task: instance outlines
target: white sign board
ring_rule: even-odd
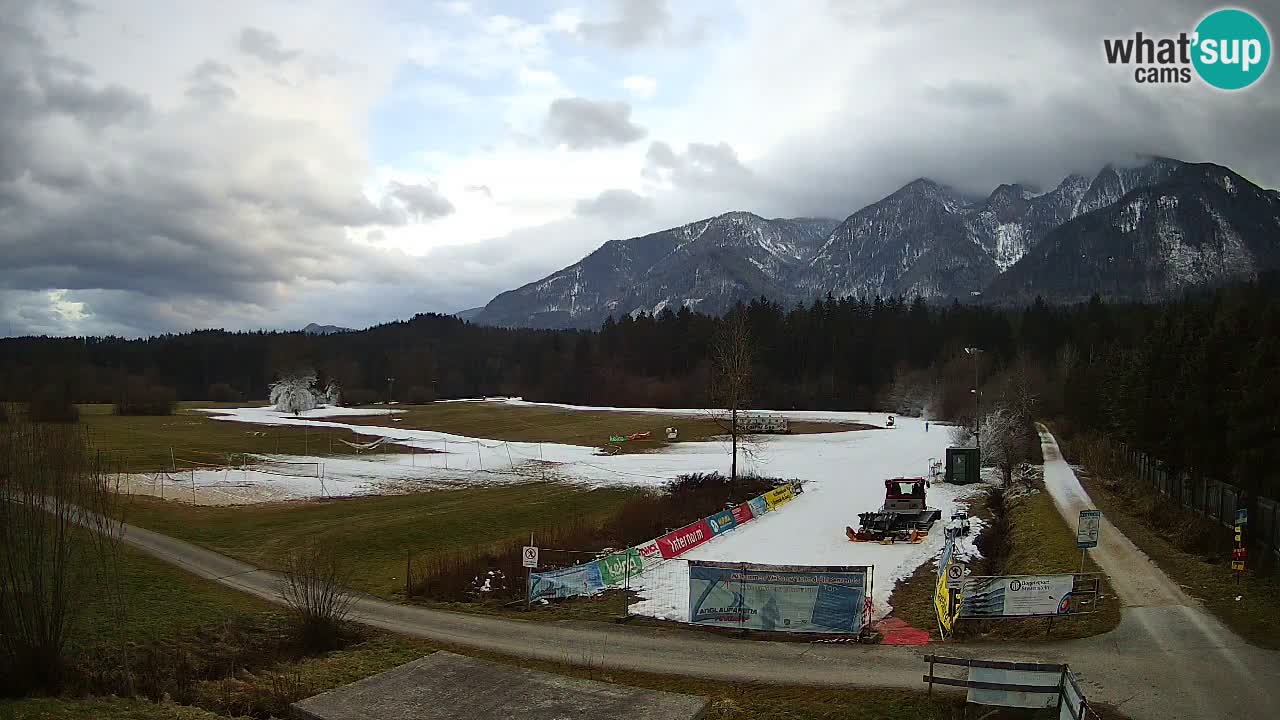
[[[1027,708],[1052,708],[1057,706],[1059,693],[1032,693],[1009,690],[969,688],[966,702],[992,706]],[[971,681],[1032,686],[1053,686],[1061,682],[1062,675],[1061,671],[1025,671],[970,667],[967,678]]]
[[[969,618],[1033,617],[1067,614],[1073,611],[1071,596],[1075,577],[1070,574],[1044,576],[1014,576],[970,577],[966,582],[960,617]]]
[[[1095,548],[1098,544],[1100,533],[1101,511],[1095,510],[1081,510],[1079,517],[1077,539],[1077,549]]]
[[[526,568],[535,568],[538,566],[539,552],[539,548],[535,546],[524,546],[522,552],[522,565]]]

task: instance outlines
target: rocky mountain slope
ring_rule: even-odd
[[[641,237],[609,241],[582,260],[543,279],[497,296],[473,318],[484,324],[542,327],[595,327],[608,316],[686,307],[719,314],[736,302],[763,296],[782,303],[808,302],[820,296],[920,296],[935,300],[984,298],[1004,302],[1039,293],[1052,300],[1073,301],[1097,292],[1116,297],[1164,298],[1190,285],[1220,282],[1276,266],[1274,213],[1280,194],[1258,188],[1230,170],[1212,165],[1190,165],[1167,158],[1150,158],[1137,166],[1106,166],[1091,178],[1071,174],[1049,192],[1038,193],[1015,183],[998,186],[987,198],[972,199],[927,178],[918,179],[839,222],[825,219],[767,219],[745,212],[733,212]]]
[[[1213,164],[1183,165],[1154,184],[1140,185],[1098,209],[1071,220],[1050,232],[1038,246],[993,282],[987,294],[993,300],[1024,301],[1038,295],[1061,302],[1083,301],[1096,292],[1110,299],[1149,301],[1173,297],[1192,287],[1252,278],[1261,270],[1280,267],[1280,195],[1260,188],[1230,170]]]

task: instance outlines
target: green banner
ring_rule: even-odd
[[[624,442],[628,439],[624,436],[609,436],[609,442]]]
[[[606,586],[619,586],[624,584],[628,575],[634,577],[643,572],[644,564],[643,559],[637,549],[633,548],[625,552],[616,553],[603,558],[598,561],[601,571],[602,580]],[[628,571],[628,561],[630,566]]]

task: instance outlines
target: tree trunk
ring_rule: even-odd
[[[736,479],[738,435],[738,428],[736,423],[737,409],[736,404],[731,413],[731,441],[732,449],[731,472],[731,484],[736,483]]]

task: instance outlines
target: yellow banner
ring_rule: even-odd
[[[792,486],[788,484],[774,489],[764,494],[763,496],[770,511],[792,500],[794,496]]]
[[[951,634],[953,625],[953,618],[949,611],[950,597],[948,574],[947,570],[952,564],[949,560],[937,579],[934,600],[935,608],[940,628],[944,634]]]

